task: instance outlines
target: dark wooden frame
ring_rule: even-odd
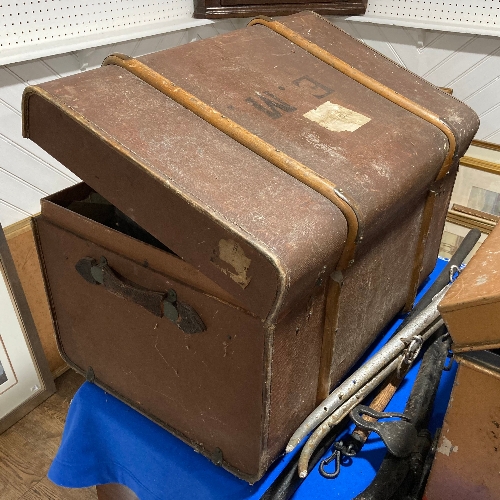
[[[1,224],[0,225],[0,272],[3,271],[1,279],[5,279],[10,290],[11,298],[19,319],[19,323],[30,352],[41,382],[41,387],[38,392],[0,419],[0,433],[3,432],[36,407],[56,391],[56,387],[49,368],[27,301],[12,258]]]
[[[322,15],[332,15],[343,16],[360,15],[365,13],[367,4],[367,0],[336,0],[330,1],[296,0],[289,3],[282,2],[272,3],[272,0],[268,3],[256,3],[248,2],[248,4],[243,5],[237,0],[230,6],[231,0],[195,0],[193,18],[210,19],[215,19],[237,17],[251,17],[260,15],[273,16],[282,16],[310,10]]]

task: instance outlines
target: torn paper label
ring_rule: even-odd
[[[251,263],[251,259],[247,258],[243,250],[239,244],[232,240],[227,240],[221,239],[219,242],[218,248],[211,260],[222,272],[230,277],[234,281],[240,285],[243,289],[247,287],[250,282],[251,278],[247,273]]]
[[[328,101],[319,106],[319,107],[308,112],[303,115],[306,118],[333,132],[342,132],[346,131],[351,132],[355,131],[363,125],[369,122],[371,119],[359,113]]]

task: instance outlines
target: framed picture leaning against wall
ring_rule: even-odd
[[[55,385],[34,324],[4,233],[0,224],[0,434],[37,406],[48,397],[55,392]]]
[[[482,234],[480,239],[465,261],[466,264],[500,219],[500,145],[490,143],[482,141],[473,141],[465,156],[460,161],[460,166],[446,219],[440,250],[440,256],[450,258],[456,250],[467,233],[472,228],[478,228]]]

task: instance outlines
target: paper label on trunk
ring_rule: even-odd
[[[369,122],[371,119],[359,113],[328,101],[318,107],[304,114],[303,116],[308,119],[317,123],[328,130],[336,132],[345,132],[343,131],[353,132],[363,125]]]

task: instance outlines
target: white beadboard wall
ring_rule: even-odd
[[[21,96],[26,85],[35,84],[98,67],[107,55],[117,52],[133,56],[138,56],[224,33],[244,26],[248,20],[233,19],[221,21],[215,23],[110,45],[63,54],[0,67],[0,222],[4,227],[40,211],[40,198],[69,186],[79,181],[77,177],[35,144],[21,136]]]
[[[21,95],[25,86],[64,76],[97,67],[109,53],[118,52],[136,56],[176,46],[236,29],[245,25],[246,20],[230,19],[212,24],[115,44],[0,67],[0,221],[4,227],[37,212],[40,198],[64,188],[78,181],[77,177],[35,145],[21,136]],[[476,138],[500,144],[500,38],[462,33],[433,31],[415,28],[381,25],[331,18],[338,26],[395,61],[439,86],[454,88],[454,95],[468,104],[479,114],[482,123]]]

